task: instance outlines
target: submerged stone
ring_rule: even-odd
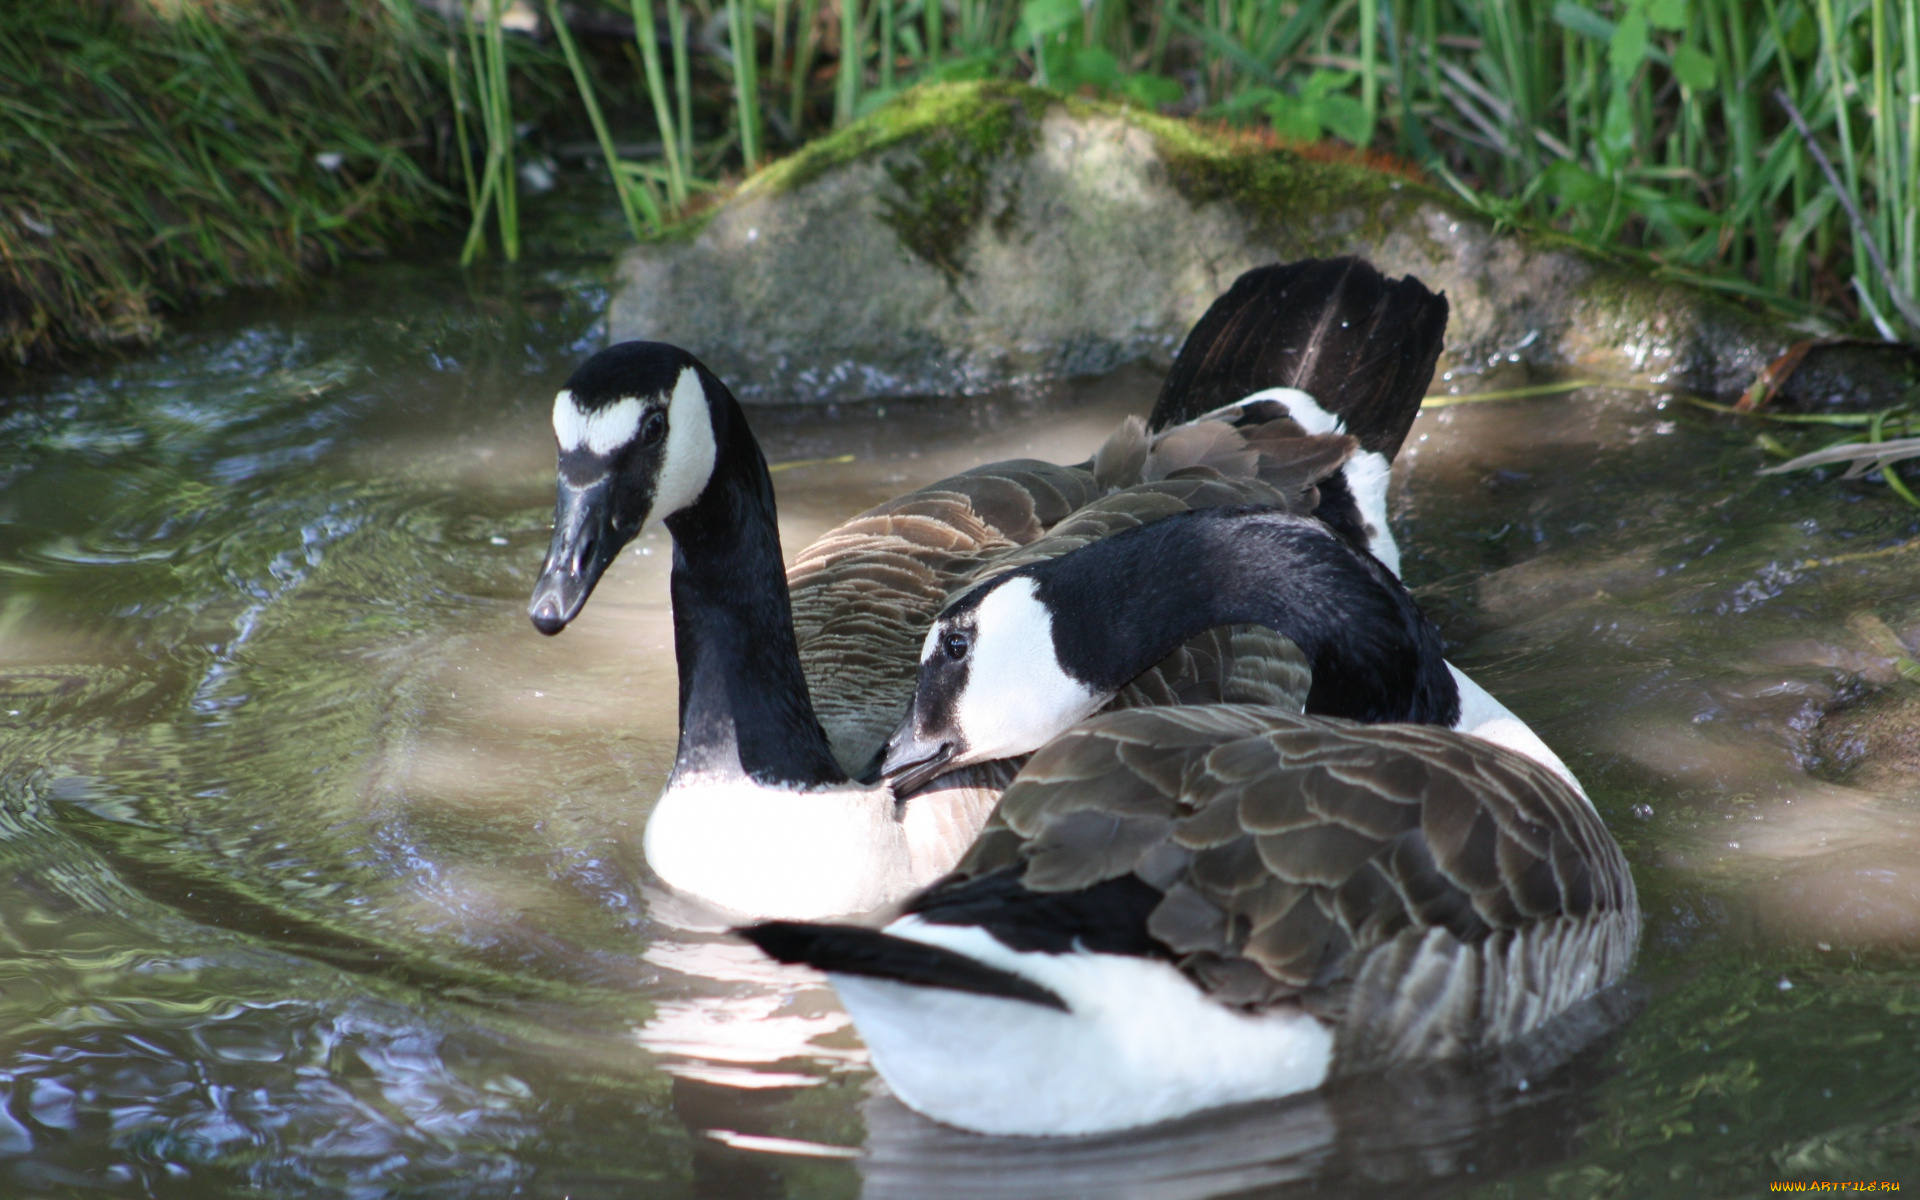
[[[1443,371],[1569,372],[1731,396],[1804,332],[1756,315],[1712,294],[1609,261],[1561,237],[1503,230],[1419,179],[1146,113],[996,81],[916,89],[870,117],[760,172],[723,204],[623,257],[609,321],[614,339],[662,339],[692,348],[751,402],[833,401],[917,394],[961,394],[1169,359],[1191,325],[1240,272],[1269,262],[1352,253],[1446,291],[1453,307]],[[1868,398],[1895,391],[1871,354],[1824,366],[1821,386]]]

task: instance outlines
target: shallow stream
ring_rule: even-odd
[[[297,300],[239,300],[199,318],[156,354],[17,385],[0,406],[0,1195],[717,1197],[1745,1196],[1780,1180],[1920,1180],[1920,687],[1897,669],[1920,643],[1920,517],[1872,480],[1760,477],[1755,431],[1670,398],[1623,390],[1428,411],[1396,470],[1396,520],[1409,580],[1448,634],[1452,658],[1528,719],[1581,775],[1633,860],[1649,924],[1636,986],[1612,1007],[1619,1026],[1581,1047],[1475,1070],[1353,1082],[1315,1096],[1094,1143],[994,1142],[921,1122],[885,1096],[830,991],[717,935],[650,883],[637,840],[674,748],[667,543],[646,538],[623,555],[576,626],[549,641],[523,615],[550,526],[552,392],[601,337],[601,269],[558,257],[510,277],[399,263],[350,267]],[[968,465],[1014,454],[1082,460],[1121,416],[1149,408],[1158,379],[1133,371],[1020,396],[753,414],[775,474],[789,551],[865,506]]]

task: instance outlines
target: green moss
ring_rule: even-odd
[[[847,163],[879,157],[898,194],[883,201],[881,216],[908,249],[955,279],[965,274],[964,246],[992,200],[995,169],[1003,158],[1032,151],[1039,120],[1050,107],[1063,107],[1074,116],[1116,119],[1140,128],[1153,139],[1175,188],[1195,206],[1229,201],[1257,222],[1265,235],[1283,244],[1303,240],[1303,219],[1348,215],[1360,221],[1359,235],[1383,236],[1423,203],[1458,207],[1452,198],[1423,184],[1354,164],[1317,161],[1300,153],[1153,114],[1133,106],[1068,97],[1004,80],[941,85],[912,90],[871,116],[772,165],[741,188],[743,193],[792,191]]]
[[[886,167],[901,195],[886,202],[885,218],[908,247],[952,274],[959,245],[984,211],[993,163],[1010,152],[1022,155],[1031,149],[1038,120],[1060,98],[1045,91],[1003,81],[974,81],[913,88],[859,122],[807,145],[748,178],[729,198],[669,223],[650,240],[656,243],[686,242],[698,236],[731,199],[791,193],[844,165],[897,150],[906,151]]]
[[[1451,198],[1427,185],[1387,172],[1345,162],[1313,160],[1296,151],[1154,115],[1136,114],[1131,119],[1152,136],[1166,166],[1169,182],[1194,206],[1229,201],[1256,222],[1261,232],[1278,243],[1298,242],[1321,219],[1351,214],[1361,222],[1355,233],[1374,241],[1402,225],[1416,208],[1430,203],[1453,209]]]
[[[1148,112],[1130,105],[1068,97],[1004,80],[947,84],[913,89],[866,118],[772,165],[743,185],[739,194],[785,194],[857,161],[877,162],[894,186],[880,200],[880,216],[907,249],[957,281],[966,274],[965,248],[979,221],[990,220],[1006,236],[1017,198],[1005,161],[1031,153],[1045,112],[1058,107],[1075,118],[1122,121],[1150,136],[1170,183],[1194,207],[1229,203],[1253,224],[1256,236],[1284,254],[1368,253],[1394,235],[1426,238],[1428,255],[1438,263],[1457,249],[1428,236],[1422,209],[1484,227],[1489,219],[1454,195],[1413,177]],[[1657,313],[1729,308],[1693,288],[1649,278],[1645,271],[1548,229],[1518,228],[1530,251],[1577,255],[1597,268],[1582,285],[1583,300],[1616,340]],[[670,227],[662,238],[681,239],[698,235],[717,208]]]
[[[667,222],[656,232],[644,239],[646,244],[665,244],[690,242],[703,232],[724,207],[723,202],[713,204]]]
[[[871,115],[768,166],[742,186],[741,195],[763,192],[776,195],[796,190],[839,166],[888,150],[908,141],[936,135],[964,144],[969,154],[990,160],[1015,147],[1023,152],[1031,146],[1030,135],[1022,135],[1060,98],[1051,93],[1007,81],[977,81],[934,85],[909,90]]]
[[[1050,93],[1007,81],[974,81],[912,89],[868,117],[772,165],[742,187],[741,194],[782,194],[802,187],[834,169],[857,160],[880,158],[896,193],[882,199],[881,219],[894,231],[903,246],[955,280],[965,273],[963,250],[970,233],[987,211],[995,168],[1006,157],[1030,153],[1039,119],[1059,98]],[[683,237],[690,231],[678,227],[664,236]]]
[[[987,209],[994,168],[1007,153],[1023,156],[1031,151],[1035,121],[1021,104],[985,105],[981,120],[969,126],[943,126],[921,137],[910,153],[888,162],[885,169],[898,194],[883,201],[880,219],[888,225],[905,247],[945,273],[952,282],[966,272],[962,260],[966,240]],[[1001,215],[1012,213],[1014,197],[1008,196]]]

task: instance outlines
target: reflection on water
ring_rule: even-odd
[[[1919,690],[1896,667],[1920,642],[1920,522],[1873,483],[1761,478],[1750,432],[1635,393],[1430,411],[1414,430],[1397,494],[1410,580],[1447,630],[1456,658],[1536,724],[1581,773],[1633,859],[1650,919],[1640,1014],[1592,1046],[1572,1037],[1482,1069],[1347,1082],[1325,1093],[1117,1139],[1043,1143],[972,1138],[920,1121],[875,1084],[857,1036],[817,976],[768,964],[650,881],[637,841],[675,740],[665,540],[644,538],[622,556],[584,616],[560,639],[538,638],[522,614],[551,513],[548,404],[570,365],[598,344],[596,276],[565,268],[475,283],[392,263],[351,269],[302,300],[217,313],[152,357],[23,384],[0,400],[0,1101],[0,1194],[833,1197],[1347,1195],[1735,1195],[1779,1178],[1894,1179],[1913,1166],[1920,1100],[1910,1062],[1920,1036]],[[1029,396],[754,415],[777,475],[787,547],[902,489],[995,456],[1084,457],[1122,414],[1147,410],[1157,381],[1135,371]]]

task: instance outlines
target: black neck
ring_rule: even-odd
[[[1064,668],[1101,692],[1116,691],[1191,636],[1217,626],[1261,624],[1294,641],[1313,667],[1306,712],[1370,722],[1420,722],[1451,726],[1459,717],[1459,700],[1438,633],[1397,580],[1372,557],[1349,546],[1318,521],[1284,514],[1212,509],[1169,517],[1027,570],[1036,577],[1038,598],[1054,613],[1053,639]]]
[[[1369,545],[1365,522],[1344,471],[1336,470],[1318,482],[1319,500],[1311,515],[1326,525],[1357,550],[1366,553]]]
[[[736,402],[716,378],[704,377],[713,410],[716,460],[712,478],[697,503],[664,521],[675,542],[671,589],[679,680],[680,735],[674,778],[746,776],[762,784],[808,787],[845,782],[812,706],[793,631],[789,595],[780,550],[772,485],[763,456]]]

